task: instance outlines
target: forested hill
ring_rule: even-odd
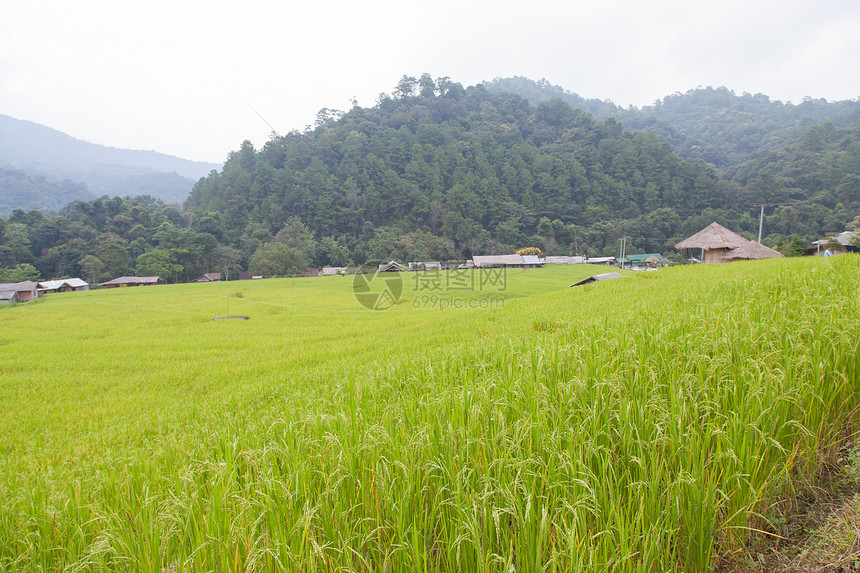
[[[279,275],[304,273],[308,267],[372,263],[378,261],[462,260],[477,254],[497,254],[528,246],[540,247],[545,254],[616,255],[621,237],[627,237],[628,251],[673,253],[673,244],[715,221],[754,239],[758,231],[759,203],[780,204],[766,208],[763,243],[790,252],[801,252],[810,241],[860,224],[860,131],[830,123],[814,123],[772,149],[749,154],[743,162],[718,170],[705,160],[682,158],[654,132],[628,132],[616,118],[600,119],[555,97],[534,105],[517,95],[489,90],[483,85],[466,88],[445,78],[433,79],[426,74],[417,79],[404,76],[391,94],[381,94],[375,107],[320,111],[315,128],[274,137],[258,150],[248,142],[230,154],[222,169],[198,180],[182,211],[150,198],[78,200],[56,217],[18,210],[0,224],[0,269],[30,264],[45,277],[78,276],[101,279],[133,273],[186,281],[205,271],[249,269],[256,274]]]
[[[685,157],[703,159],[719,168],[739,164],[757,152],[775,149],[794,141],[810,126],[824,122],[840,127],[860,126],[860,100],[834,101],[807,98],[797,104],[774,101],[764,94],[736,94],[725,87],[707,87],[669,95],[649,106],[622,108],[608,101],[587,99],[542,80],[537,82],[521,77],[495,79],[484,84],[489,91],[512,93],[527,98],[533,105],[557,97],[575,107],[589,111],[600,119],[615,118],[627,129],[635,131],[655,131],[663,142],[670,143],[675,151]]]
[[[408,258],[457,258],[485,252],[502,252],[532,242],[566,251],[572,241],[575,249],[604,250],[606,242],[571,237],[569,225],[584,227],[614,219],[633,219],[670,206],[677,217],[686,218],[705,209],[729,207],[726,194],[712,168],[702,162],[684,160],[650,134],[627,134],[615,120],[601,121],[556,99],[531,107],[525,99],[509,94],[494,94],[479,86],[469,88],[424,77],[422,84],[400,85],[393,95],[383,97],[375,108],[354,108],[347,113],[322,116],[316,130],[274,138],[257,152],[248,142],[230,156],[221,173],[211,175],[197,183],[186,206],[194,214],[218,213],[225,228],[250,232],[261,228],[276,234],[289,217],[297,217],[316,234],[343,243],[357,260],[386,257],[401,234],[418,231],[437,247],[402,254]]]

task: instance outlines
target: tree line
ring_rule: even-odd
[[[765,244],[784,248],[796,237],[804,241],[846,229],[860,213],[860,147],[857,130],[816,123],[778,149],[755,154],[727,174],[700,158],[682,158],[654,132],[630,132],[612,117],[602,120],[555,97],[533,105],[518,95],[491,91],[482,85],[468,87],[426,74],[419,77],[404,76],[391,93],[381,93],[374,107],[321,111],[313,128],[274,136],[258,150],[247,140],[229,156],[223,167],[198,181],[182,209],[148,197],[106,198],[74,202],[56,216],[18,209],[0,223],[0,270],[29,264],[43,277],[80,276],[92,282],[125,274],[157,275],[171,282],[188,281],[209,270],[234,275],[240,269],[268,275],[304,274],[310,267],[370,264],[383,260],[462,260],[477,254],[498,254],[533,245],[547,254],[615,255],[621,236],[629,237],[627,251],[669,252],[677,241],[714,221],[754,238],[758,232],[758,203],[770,203],[765,222]]]

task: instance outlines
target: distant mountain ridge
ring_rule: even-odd
[[[534,106],[557,97],[577,109],[587,111],[600,120],[614,118],[628,130],[636,132],[654,131],[660,140],[671,145],[680,156],[693,159],[698,158],[721,168],[737,165],[749,159],[752,154],[775,148],[799,136],[801,131],[817,123],[828,122],[842,128],[860,126],[860,100],[831,101],[807,98],[798,104],[780,102],[762,94],[737,94],[725,87],[702,87],[667,96],[650,106],[623,108],[607,100],[587,99],[544,80],[534,81],[525,77],[495,78],[482,84],[493,93],[507,92],[525,98]]]
[[[180,203],[185,200],[196,181],[222,166],[218,164],[188,160],[152,151],[119,149],[82,141],[50,127],[0,114],[0,167],[3,171],[0,181],[0,213],[16,208],[40,208],[52,210],[58,209],[57,202],[66,199],[88,199],[102,195],[119,196],[150,195],[169,203]],[[73,195],[55,196],[57,187],[71,188],[66,179],[78,184]]]

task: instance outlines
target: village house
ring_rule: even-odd
[[[582,264],[586,261],[583,256],[547,256],[541,259],[542,264],[550,265],[559,264]]]
[[[662,266],[666,266],[671,263],[659,253],[646,253],[644,254],[637,254],[627,255],[618,259],[622,269],[623,268],[638,267],[640,268],[645,267],[654,268]]]
[[[860,252],[860,248],[853,243],[860,236],[857,232],[851,231],[845,231],[837,235],[816,241],[812,242],[812,248],[807,250],[807,255],[822,255],[829,246],[832,251],[843,252]]]
[[[406,270],[401,264],[396,262],[392,260],[387,263],[379,265],[377,272],[402,272]]]
[[[38,290],[38,283],[31,281],[24,281],[16,283],[8,283],[0,284],[0,301],[10,303],[23,302],[37,298],[41,296]]]
[[[101,288],[116,288],[124,286],[143,286],[156,285],[161,278],[156,276],[152,277],[145,277],[124,276],[97,285]]]
[[[212,272],[210,273],[205,273],[196,279],[190,282],[196,283],[211,282],[222,281],[222,274],[219,272]]]
[[[38,282],[38,290],[43,294],[63,292],[67,292],[84,291],[89,290],[89,284],[79,278],[70,278],[66,279],[61,279]]]
[[[521,255],[513,254],[511,255],[494,255],[474,256],[470,263],[476,268],[521,268],[525,269],[534,268],[540,268],[541,262],[538,256],[534,255]]]

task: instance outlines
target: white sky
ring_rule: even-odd
[[[378,0],[230,1],[3,0],[0,22],[0,113],[53,127],[83,140],[118,147],[153,150],[196,160],[221,162],[247,138],[259,147],[267,141],[271,130],[252,110],[256,110],[282,134],[312,124],[320,107],[348,109],[353,95],[363,107],[373,106],[380,91],[391,92],[402,74],[446,76],[467,86],[496,77],[521,76],[546,80],[587,98],[610,99],[620,105],[644,106],[677,91],[722,84],[738,93],[763,93],[775,100],[799,102],[804,96],[834,100],[860,98],[860,3],[856,0],[674,0],[386,1]]]

